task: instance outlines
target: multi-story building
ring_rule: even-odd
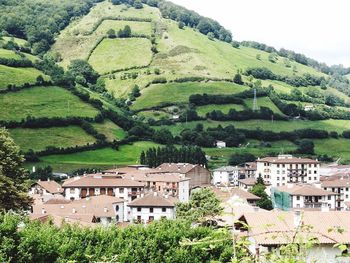
[[[229,185],[236,186],[238,185],[239,173],[239,168],[236,166],[224,166],[213,170],[213,175],[212,184],[217,185]]]
[[[336,178],[329,177],[328,179],[321,182],[321,187],[325,190],[330,191],[336,194],[336,205],[335,203],[336,210],[347,210],[348,207],[347,207],[346,203],[350,202],[350,177],[345,177],[345,176],[340,178],[338,177],[334,177]]]
[[[257,177],[255,176],[256,174],[257,166],[256,162],[247,162],[241,167],[240,168],[239,175],[239,179],[253,178]]]
[[[60,184],[59,184],[56,182],[51,180],[45,181],[38,180],[36,183],[32,184],[30,189],[29,191],[29,195],[36,195],[40,196],[40,197],[48,200],[48,199],[52,198],[56,195],[60,195],[63,193],[63,189]]]
[[[308,209],[317,210],[328,209],[335,210],[336,194],[311,185],[305,184],[286,184],[288,185],[276,187],[271,189],[271,197],[273,204],[275,208],[281,209],[286,211],[296,209]]]
[[[174,206],[175,201],[174,199],[165,195],[164,197],[159,195],[156,191],[148,194],[141,198],[140,197],[127,205],[131,208],[130,221],[134,222],[147,223],[151,222],[154,220],[159,220],[163,218],[171,220],[171,219],[175,219],[175,204]]]
[[[205,186],[209,186],[211,182],[211,175],[208,169],[200,165],[195,165],[187,163],[163,163],[163,164],[154,169],[153,169],[152,173],[178,173],[183,174],[186,178],[190,178],[190,189],[197,187]]]
[[[290,155],[280,155],[276,157],[268,157],[257,160],[257,170],[256,177],[261,176],[265,182],[269,183],[272,187],[276,187],[285,185],[288,183],[305,183],[312,184],[320,181],[319,168],[320,170],[320,163],[316,160],[305,158],[297,158]]]
[[[131,180],[122,178],[117,175],[110,175],[106,176],[102,174],[94,174],[92,175],[88,175],[81,177],[75,177],[70,179],[65,182],[62,186],[64,190],[64,195],[66,199],[73,200],[77,200],[100,195],[114,196],[119,198],[125,201],[124,218],[127,219],[130,212],[126,204],[142,196],[144,191],[144,184],[139,182],[135,180]]]

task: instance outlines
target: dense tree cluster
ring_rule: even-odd
[[[163,163],[186,163],[197,164],[207,166],[207,161],[204,152],[198,147],[184,146],[180,148],[176,148],[175,146],[170,145],[165,147],[151,148],[146,151],[143,151],[140,156],[140,163],[152,167],[156,167]]]
[[[273,112],[272,110],[266,107],[260,107],[260,109],[256,111],[254,111],[250,109],[245,109],[241,111],[238,111],[234,109],[230,109],[228,113],[226,114],[219,110],[214,110],[210,112],[206,115],[208,119],[219,121],[241,121],[253,119],[257,119],[270,120],[272,119],[277,120],[287,120],[287,117],[281,115]]]
[[[17,37],[27,39],[31,46],[34,54],[40,54],[48,50],[51,44],[53,44],[55,35],[61,30],[68,25],[71,20],[71,18],[87,14],[94,3],[100,0],[77,0],[75,1],[67,0],[52,2],[41,0],[31,1],[33,0],[6,0],[0,2],[0,30]]]
[[[233,256],[233,246],[231,235],[228,230],[220,231],[207,227],[192,227],[191,223],[182,221],[171,221],[163,220],[146,226],[140,225],[135,225],[124,228],[115,227],[105,228],[81,228],[67,224],[59,228],[50,223],[44,224],[38,221],[32,222],[23,217],[7,214],[0,214],[0,261],[24,263],[29,262],[79,262],[83,263],[96,262],[229,262]],[[215,242],[209,250],[207,242],[194,245],[182,245],[183,241],[205,239],[212,240],[220,234],[221,242]],[[246,256],[237,246],[236,251],[236,258]]]
[[[229,159],[229,165],[238,166],[236,165],[241,165],[247,162],[252,162],[256,161],[257,158],[252,154],[248,153],[234,153],[236,154],[232,154]]]
[[[257,201],[256,205],[261,208],[267,210],[272,210],[273,208],[273,207],[271,199],[266,192],[266,187],[263,180],[261,176],[258,176],[256,184],[252,187],[253,188],[249,191],[253,194],[260,197],[261,199]]]

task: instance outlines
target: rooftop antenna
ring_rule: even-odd
[[[255,88],[254,90],[254,94],[253,107],[253,111],[257,111],[258,110],[257,99],[257,93]]]

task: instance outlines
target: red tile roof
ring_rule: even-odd
[[[41,181],[39,180],[33,185],[37,184],[48,192],[52,194],[61,193],[63,192],[61,185],[54,181]]]
[[[160,194],[155,195],[154,193],[150,193],[150,194],[143,196],[145,197],[138,198],[128,204],[128,206],[133,207],[174,207],[174,203],[176,202],[176,199],[170,197],[166,198],[161,196],[158,195]]]
[[[74,178],[69,180],[64,183],[62,187],[64,188],[77,187],[143,187],[144,185],[138,181],[119,178],[104,178],[100,177],[100,178],[96,177],[96,175],[88,175],[90,176],[86,176],[78,178]]]
[[[306,158],[301,158],[293,157],[289,158],[279,157],[266,157],[264,158],[258,159],[257,162],[261,162],[285,164],[317,164],[320,162],[315,160]]]

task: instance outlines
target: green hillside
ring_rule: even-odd
[[[296,153],[300,139],[314,140],[315,150],[313,156],[326,155],[350,163],[350,159],[345,146],[349,142],[342,133],[350,129],[350,84],[346,70],[338,71],[299,54],[284,50],[278,50],[256,42],[234,42],[227,30],[207,19],[162,0],[150,1],[136,8],[129,4],[114,4],[110,1],[90,1],[84,3],[77,1],[57,3],[42,16],[57,12],[57,17],[52,17],[57,27],[46,27],[52,33],[45,42],[34,38],[32,31],[26,31],[27,36],[12,32],[12,27],[2,28],[10,32],[0,38],[0,124],[9,128],[12,135],[25,154],[30,148],[39,154],[40,162],[33,164],[41,166],[50,165],[61,171],[70,171],[83,167],[106,167],[116,165],[136,164],[141,151],[159,143],[198,144],[213,158],[209,161],[211,166],[226,164],[231,154],[248,152],[258,156],[285,152]],[[231,141],[232,145],[226,149],[216,149],[213,142],[218,139]],[[158,134],[169,130],[174,139]],[[254,109],[254,89],[257,93],[257,109]],[[18,64],[30,59],[31,64]],[[308,132],[295,131],[309,128]],[[239,143],[235,142],[235,137],[240,138]],[[326,131],[321,136],[317,131]],[[280,132],[290,133],[273,135]]]

